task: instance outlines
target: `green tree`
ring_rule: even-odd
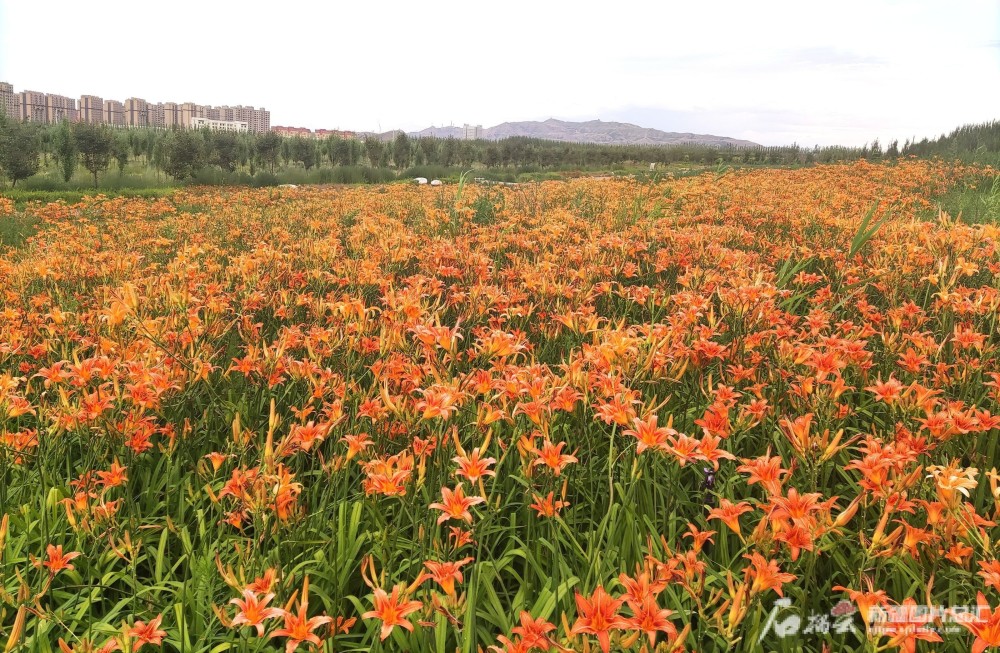
[[[490,144],[486,147],[485,151],[484,162],[487,167],[491,168],[498,167],[501,162],[501,150],[495,145]]]
[[[241,141],[236,133],[219,131],[212,133],[210,137],[211,149],[211,153],[210,162],[229,172],[233,172],[240,159],[241,153]]]
[[[422,138],[418,140],[418,150],[422,153],[425,163],[432,164],[439,163],[438,157],[439,147],[439,141],[435,138]]]
[[[38,129],[37,135],[40,145],[40,151],[42,158],[42,167],[48,167],[48,157],[53,145],[53,129]]]
[[[363,144],[359,140],[353,138],[347,139],[349,147],[348,150],[348,165],[355,166],[359,164],[361,160]]]
[[[109,167],[115,148],[115,140],[109,129],[103,126],[86,123],[76,123],[73,128],[73,132],[81,157],[83,166],[93,175],[94,187],[98,188],[98,174],[104,171]]]
[[[881,159],[883,152],[880,144],[877,138],[871,144],[870,149],[872,158],[877,159]]]
[[[130,144],[128,139],[124,133],[118,132],[114,138],[113,155],[117,163],[119,176],[123,174],[129,159]]]
[[[331,136],[328,140],[327,151],[328,149],[328,156],[332,165],[347,166],[353,164],[351,154],[352,146],[349,141],[338,136]]]
[[[281,139],[280,154],[280,158],[284,165],[286,165],[292,161],[292,157],[290,139],[284,138]]]
[[[308,171],[315,163],[317,158],[316,147],[316,141],[313,139],[307,139],[296,135],[289,143],[290,160],[301,162]]]
[[[73,176],[78,162],[78,152],[75,139],[69,122],[64,120],[56,130],[53,136],[53,151],[57,162],[59,166],[62,177],[65,182],[69,182]]]
[[[157,180],[159,183],[160,176],[159,178],[160,172],[164,170],[167,162],[166,153],[165,139],[161,138],[157,138],[154,142],[150,156],[150,160],[157,173]]]
[[[254,146],[254,153],[258,161],[262,164],[267,166],[273,175],[281,151],[283,140],[279,135],[273,132],[267,132],[256,139]]]
[[[364,141],[364,150],[369,162],[372,167],[378,167],[383,157],[384,144],[376,137],[372,136],[367,136]]]
[[[392,149],[392,155],[395,166],[399,169],[404,169],[409,167],[412,161],[412,150],[410,140],[404,132],[400,131],[394,139]]]
[[[203,137],[200,133],[190,130],[178,130],[173,132],[165,147],[165,159],[164,171],[176,180],[181,180],[191,177],[204,166],[205,158],[205,142]]]
[[[440,162],[442,165],[450,167],[456,164],[459,155],[460,143],[456,138],[446,138],[442,144],[440,158]]]
[[[12,186],[16,186],[17,181],[31,176],[39,170],[39,159],[41,144],[38,133],[34,126],[27,123],[8,121],[0,113],[0,168],[5,176],[11,180]]]
[[[147,163],[151,162],[153,154],[156,144],[163,140],[163,133],[152,133],[145,141],[145,147],[144,156]]]
[[[252,136],[248,133],[244,133],[239,136],[237,143],[236,162],[239,167],[243,167],[247,165],[250,160],[250,156],[252,141]]]
[[[138,157],[145,152],[145,143],[149,134],[144,130],[132,130],[127,133],[126,142],[127,149],[131,149],[134,156]]]

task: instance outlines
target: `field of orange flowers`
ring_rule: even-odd
[[[582,180],[513,187],[415,187],[185,190],[157,200],[92,198],[77,204],[0,205],[0,220],[39,219],[41,230],[21,247],[0,251],[0,646],[6,651],[403,651],[445,653],[557,651],[979,651],[1000,645],[1000,446],[1000,336],[1000,228],[962,223],[933,210],[933,198],[984,171],[913,161],[713,174],[661,181]]]

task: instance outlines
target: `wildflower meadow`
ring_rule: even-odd
[[[1000,646],[1000,446],[1000,226],[938,211],[934,199],[997,171],[942,162],[904,161],[709,173],[683,178],[583,179],[502,186],[483,185],[180,189],[158,198],[88,197],[76,204],[0,201],[0,225],[31,225],[32,233],[0,250],[0,645],[5,653],[348,651],[460,653],[754,651],[980,651]]]

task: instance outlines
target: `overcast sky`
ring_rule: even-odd
[[[0,78],[16,88],[71,95],[92,94],[105,98],[265,106],[274,125],[382,131],[468,123],[489,126],[509,120],[617,120],[665,130],[733,136],[767,144],[847,144],[936,136],[961,124],[1000,118],[1000,4],[999,0],[784,2],[566,2],[505,0],[501,2],[281,2],[168,0],[161,2],[0,0]]]

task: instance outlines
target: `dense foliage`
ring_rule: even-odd
[[[937,156],[945,158],[995,163],[1000,162],[1000,120],[983,123],[962,126],[947,134],[934,139],[925,139],[905,144],[902,151],[903,155],[913,155],[923,157]]]
[[[421,172],[421,168],[435,169],[432,174],[475,168],[488,174],[578,170],[611,170],[627,166],[647,168],[649,164],[734,165],[797,165],[899,157],[898,148],[883,153],[877,142],[864,148],[832,147],[806,149],[796,145],[779,147],[718,147],[703,145],[637,146],[571,143],[519,137],[496,141],[426,138],[414,139],[399,131],[390,141],[371,136],[360,139],[346,139],[334,136],[319,141],[300,137],[284,138],[275,133],[262,134],[180,130],[118,129],[87,125],[36,125],[0,121],[0,141],[24,133],[31,143],[17,148],[21,160],[29,159],[36,165],[29,174],[15,173],[14,161],[7,165],[0,149],[0,168],[12,182],[40,171],[45,172],[52,158],[52,179],[46,189],[55,190],[54,179],[70,182],[78,158],[91,175],[94,187],[113,159],[119,163],[119,172],[152,173],[158,181],[161,174],[175,181],[194,180],[203,184],[275,185],[286,181],[337,182],[379,182]],[[314,172],[303,180],[287,177],[290,171]],[[92,148],[80,148],[79,144],[97,145],[97,157]]]

